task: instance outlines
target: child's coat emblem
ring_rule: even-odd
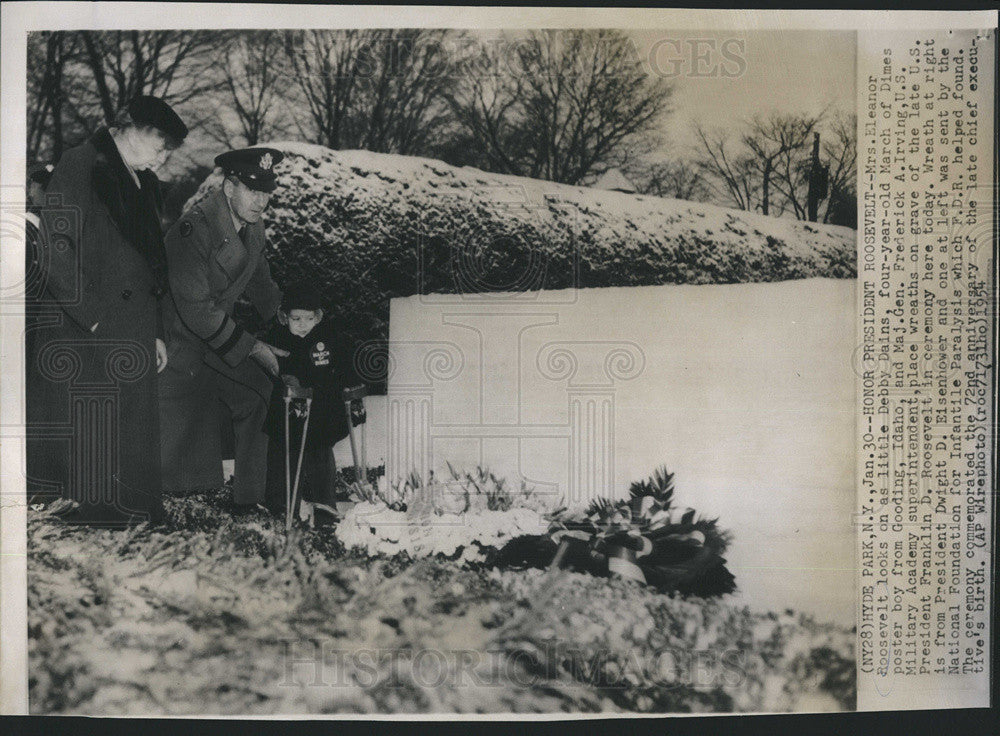
[[[322,366],[329,365],[330,361],[330,352],[325,347],[324,342],[320,341],[314,347],[310,355],[314,366]]]

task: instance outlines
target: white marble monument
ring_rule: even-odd
[[[585,289],[522,294],[428,295],[392,300],[388,360],[388,397],[368,409],[375,431],[369,455],[377,462],[384,457],[389,477],[446,472],[446,461],[461,469],[484,464],[515,487],[524,482],[569,504],[585,504],[597,496],[624,497],[631,481],[645,478],[660,464],[676,474],[675,502],[715,518],[735,535],[727,556],[743,600],[757,608],[780,611],[790,607],[848,625],[854,621],[854,371],[854,280],[808,279],[773,283]]]

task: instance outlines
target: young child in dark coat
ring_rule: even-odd
[[[265,427],[269,437],[267,484],[267,506],[273,510],[284,509],[286,488],[285,445],[285,387],[290,385],[313,389],[298,495],[302,502],[299,512],[300,518],[310,518],[316,503],[329,508],[334,505],[336,469],[332,447],[349,433],[342,394],[343,390],[362,385],[352,367],[352,350],[348,343],[323,316],[319,294],[308,283],[293,283],[284,292],[281,310],[285,323],[277,325],[269,331],[265,341],[288,352],[288,357],[278,357],[281,379],[275,383]],[[293,399],[289,411],[289,475],[294,485],[305,413],[305,399]],[[364,410],[358,400],[351,410],[356,415]]]

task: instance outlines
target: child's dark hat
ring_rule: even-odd
[[[318,291],[308,282],[301,281],[289,284],[283,292],[282,309],[286,312],[297,309],[313,311],[322,309],[322,298]]]

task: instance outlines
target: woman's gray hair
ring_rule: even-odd
[[[110,127],[112,127],[120,130],[124,130],[130,127],[136,127],[140,128],[149,126],[140,126],[136,124],[127,108],[122,108],[117,113]]]

